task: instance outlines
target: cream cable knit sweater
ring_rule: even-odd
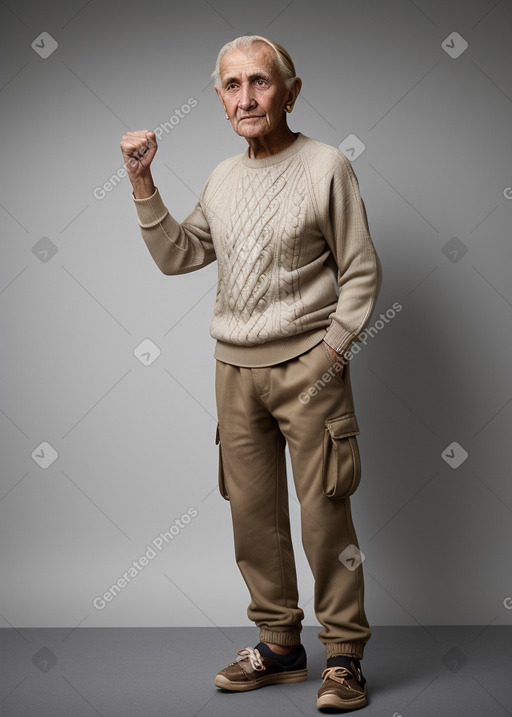
[[[299,355],[323,339],[339,353],[345,353],[370,319],[381,284],[380,264],[369,234],[365,209],[359,193],[358,183],[348,159],[335,148],[298,133],[295,142],[284,151],[263,159],[251,159],[246,153],[224,160],[209,176],[194,211],[180,224],[169,213],[157,190],[148,199],[134,199],[143,238],[154,260],[164,274],[180,274],[199,269],[218,259],[218,288],[210,332],[217,341],[215,355],[220,360],[242,366],[271,365]]]

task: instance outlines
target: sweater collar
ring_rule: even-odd
[[[288,148],[266,158],[254,159],[249,157],[249,146],[242,156],[242,161],[245,166],[253,168],[259,168],[272,166],[281,162],[291,157],[301,150],[307,139],[308,138],[299,131],[295,140]]]

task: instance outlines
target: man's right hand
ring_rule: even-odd
[[[145,198],[150,196],[154,193],[155,189],[151,175],[150,166],[158,148],[155,133],[149,130],[143,130],[126,133],[121,140],[121,150],[128,175],[133,187],[135,198]]]

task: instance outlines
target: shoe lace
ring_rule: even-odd
[[[258,649],[249,647],[247,647],[237,652],[238,657],[236,658],[235,663],[241,663],[245,661],[249,661],[252,671],[259,671],[267,669],[263,664],[261,655]]]
[[[354,678],[354,676],[351,671],[347,668],[340,666],[336,666],[334,667],[326,668],[322,673],[322,678],[324,681],[328,679],[338,682],[341,684],[345,683],[347,679]]]

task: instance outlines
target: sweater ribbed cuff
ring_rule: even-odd
[[[139,225],[143,228],[150,228],[161,223],[169,212],[162,199],[157,187],[154,193],[149,198],[138,199],[132,196],[134,202],[136,207]]]
[[[339,354],[341,355],[345,354],[354,341],[355,337],[333,320],[324,338],[325,343],[326,343]]]

